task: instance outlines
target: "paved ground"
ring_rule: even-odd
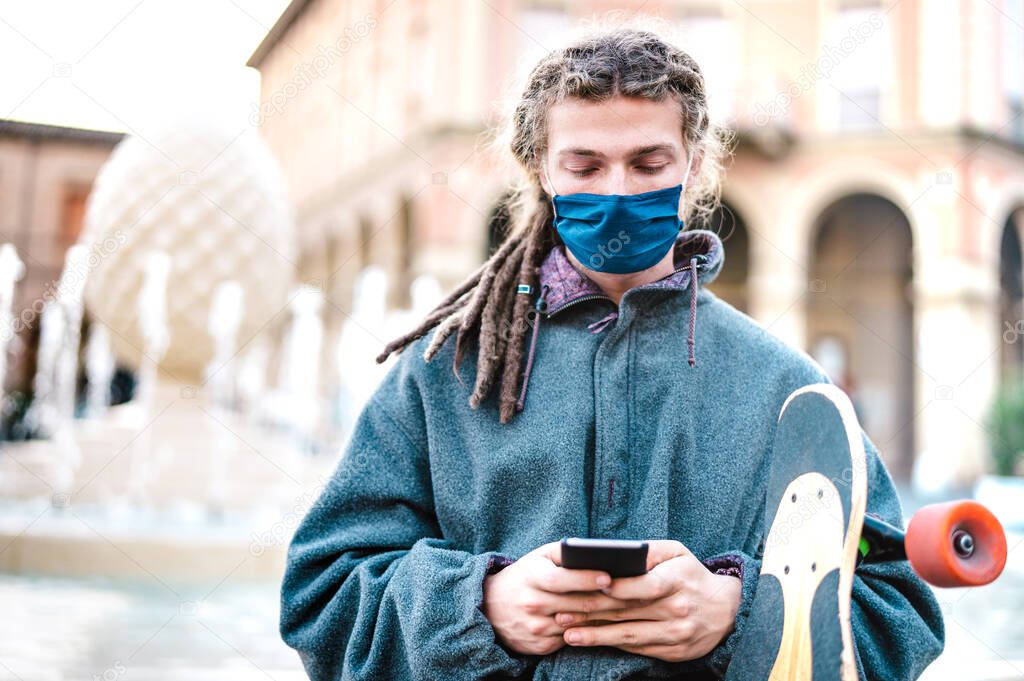
[[[110,581],[0,575],[0,599],[6,616],[0,619],[0,679],[31,681],[144,679],[150,681],[219,681],[256,679],[284,681],[305,678],[297,657],[277,636],[277,584],[269,583],[238,585],[227,583],[200,588],[158,583],[114,583]]]
[[[238,573],[203,584],[179,584],[154,577],[126,580],[44,577],[0,572],[0,601],[5,617],[0,618],[0,680],[37,681],[144,679],[148,681],[243,681],[251,679],[286,681],[305,678],[296,654],[278,638],[278,581],[245,581]],[[1006,572],[996,583],[976,590],[936,589],[945,616],[947,641],[945,653],[924,673],[925,681],[993,681],[1024,680],[1024,628],[1019,620],[1024,609],[1024,533],[1010,533],[1010,552]],[[905,507],[911,511],[920,504],[903,494]]]
[[[278,598],[277,583],[211,584],[203,588],[157,584],[7,575],[0,574],[0,601],[7,616],[0,621],[0,678],[27,681],[146,679],[150,681],[241,681],[252,679],[285,681],[304,678],[297,656],[277,638]],[[994,585],[974,590],[937,590],[948,624],[946,652],[923,676],[929,681],[987,681],[1024,679],[1024,630],[1019,620],[1024,603],[1024,536],[1014,535],[1015,546],[1007,573]]]
[[[1024,610],[1024,534],[1010,534],[1010,551],[1005,572],[996,582],[985,587],[970,589],[935,589],[943,611],[947,638],[945,652],[926,672],[922,678],[928,681],[1003,681],[1024,679],[1024,625],[1020,622]]]

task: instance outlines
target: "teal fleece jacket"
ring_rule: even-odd
[[[423,360],[429,334],[403,350],[359,416],[336,469],[293,535],[281,590],[280,634],[297,652],[312,681],[371,679],[461,680],[522,678],[567,681],[590,679],[721,679],[748,615],[759,574],[764,529],[764,489],[776,420],[787,395],[803,385],[830,381],[818,364],[704,288],[720,271],[724,256],[721,240],[712,231],[690,230],[682,232],[674,247],[677,269],[670,277],[626,291],[617,308],[611,299],[585,295],[548,310],[537,331],[524,408],[510,424],[500,425],[494,394],[474,411],[467,402],[475,376],[475,346],[460,367],[461,383],[452,373],[453,343],[448,341],[431,363]],[[610,647],[563,648],[547,656],[520,655],[501,646],[481,608],[484,577],[539,546],[566,536],[679,540],[708,566],[735,563],[743,586],[734,631],[705,657],[672,664]],[[944,633],[940,609],[931,591],[904,562],[860,566],[853,584],[852,619],[860,677],[891,681],[916,678],[942,650]],[[867,434],[869,511],[902,528],[901,508],[892,480]],[[704,255],[692,290],[689,260],[694,253]],[[688,362],[687,338],[692,329],[696,363]],[[564,284],[549,265],[545,285]]]

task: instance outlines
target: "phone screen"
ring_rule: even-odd
[[[563,538],[561,545],[561,566],[572,569],[590,569],[608,572],[614,578],[619,577],[638,576],[646,573],[648,546],[647,541],[591,538]]]

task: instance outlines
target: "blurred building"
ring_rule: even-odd
[[[985,413],[1001,375],[1019,376],[1023,347],[1021,233],[1024,221],[1024,0],[962,3],[939,0],[781,0],[742,4],[715,0],[606,2],[503,0],[392,1],[294,0],[248,61],[262,72],[262,102],[252,117],[282,162],[297,209],[304,277],[322,283],[331,301],[334,327],[349,309],[353,276],[368,263],[383,264],[392,276],[391,305],[404,305],[408,280],[419,273],[433,273],[448,289],[484,260],[500,232],[500,202],[509,180],[477,143],[510,92],[503,87],[554,45],[575,21],[612,8],[633,9],[678,22],[685,48],[702,64],[714,116],[736,130],[738,143],[724,190],[724,210],[712,226],[726,238],[727,265],[712,289],[784,339],[816,356],[855,400],[865,428],[898,478],[909,478],[915,460],[927,460],[956,483],[968,483],[987,466]]]
[[[15,288],[13,307],[18,335],[12,345],[7,380],[12,384],[27,388],[34,368],[33,354],[39,329],[38,318],[42,303],[51,299],[59,279],[68,247],[76,242],[81,231],[86,201],[97,173],[123,135],[118,133],[40,124],[0,119],[0,239],[14,245],[26,268],[24,278]]]

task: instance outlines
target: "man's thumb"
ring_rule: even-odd
[[[647,540],[648,545],[647,566],[648,571],[657,565],[670,559],[680,556],[688,555],[690,552],[681,542],[674,540]]]

